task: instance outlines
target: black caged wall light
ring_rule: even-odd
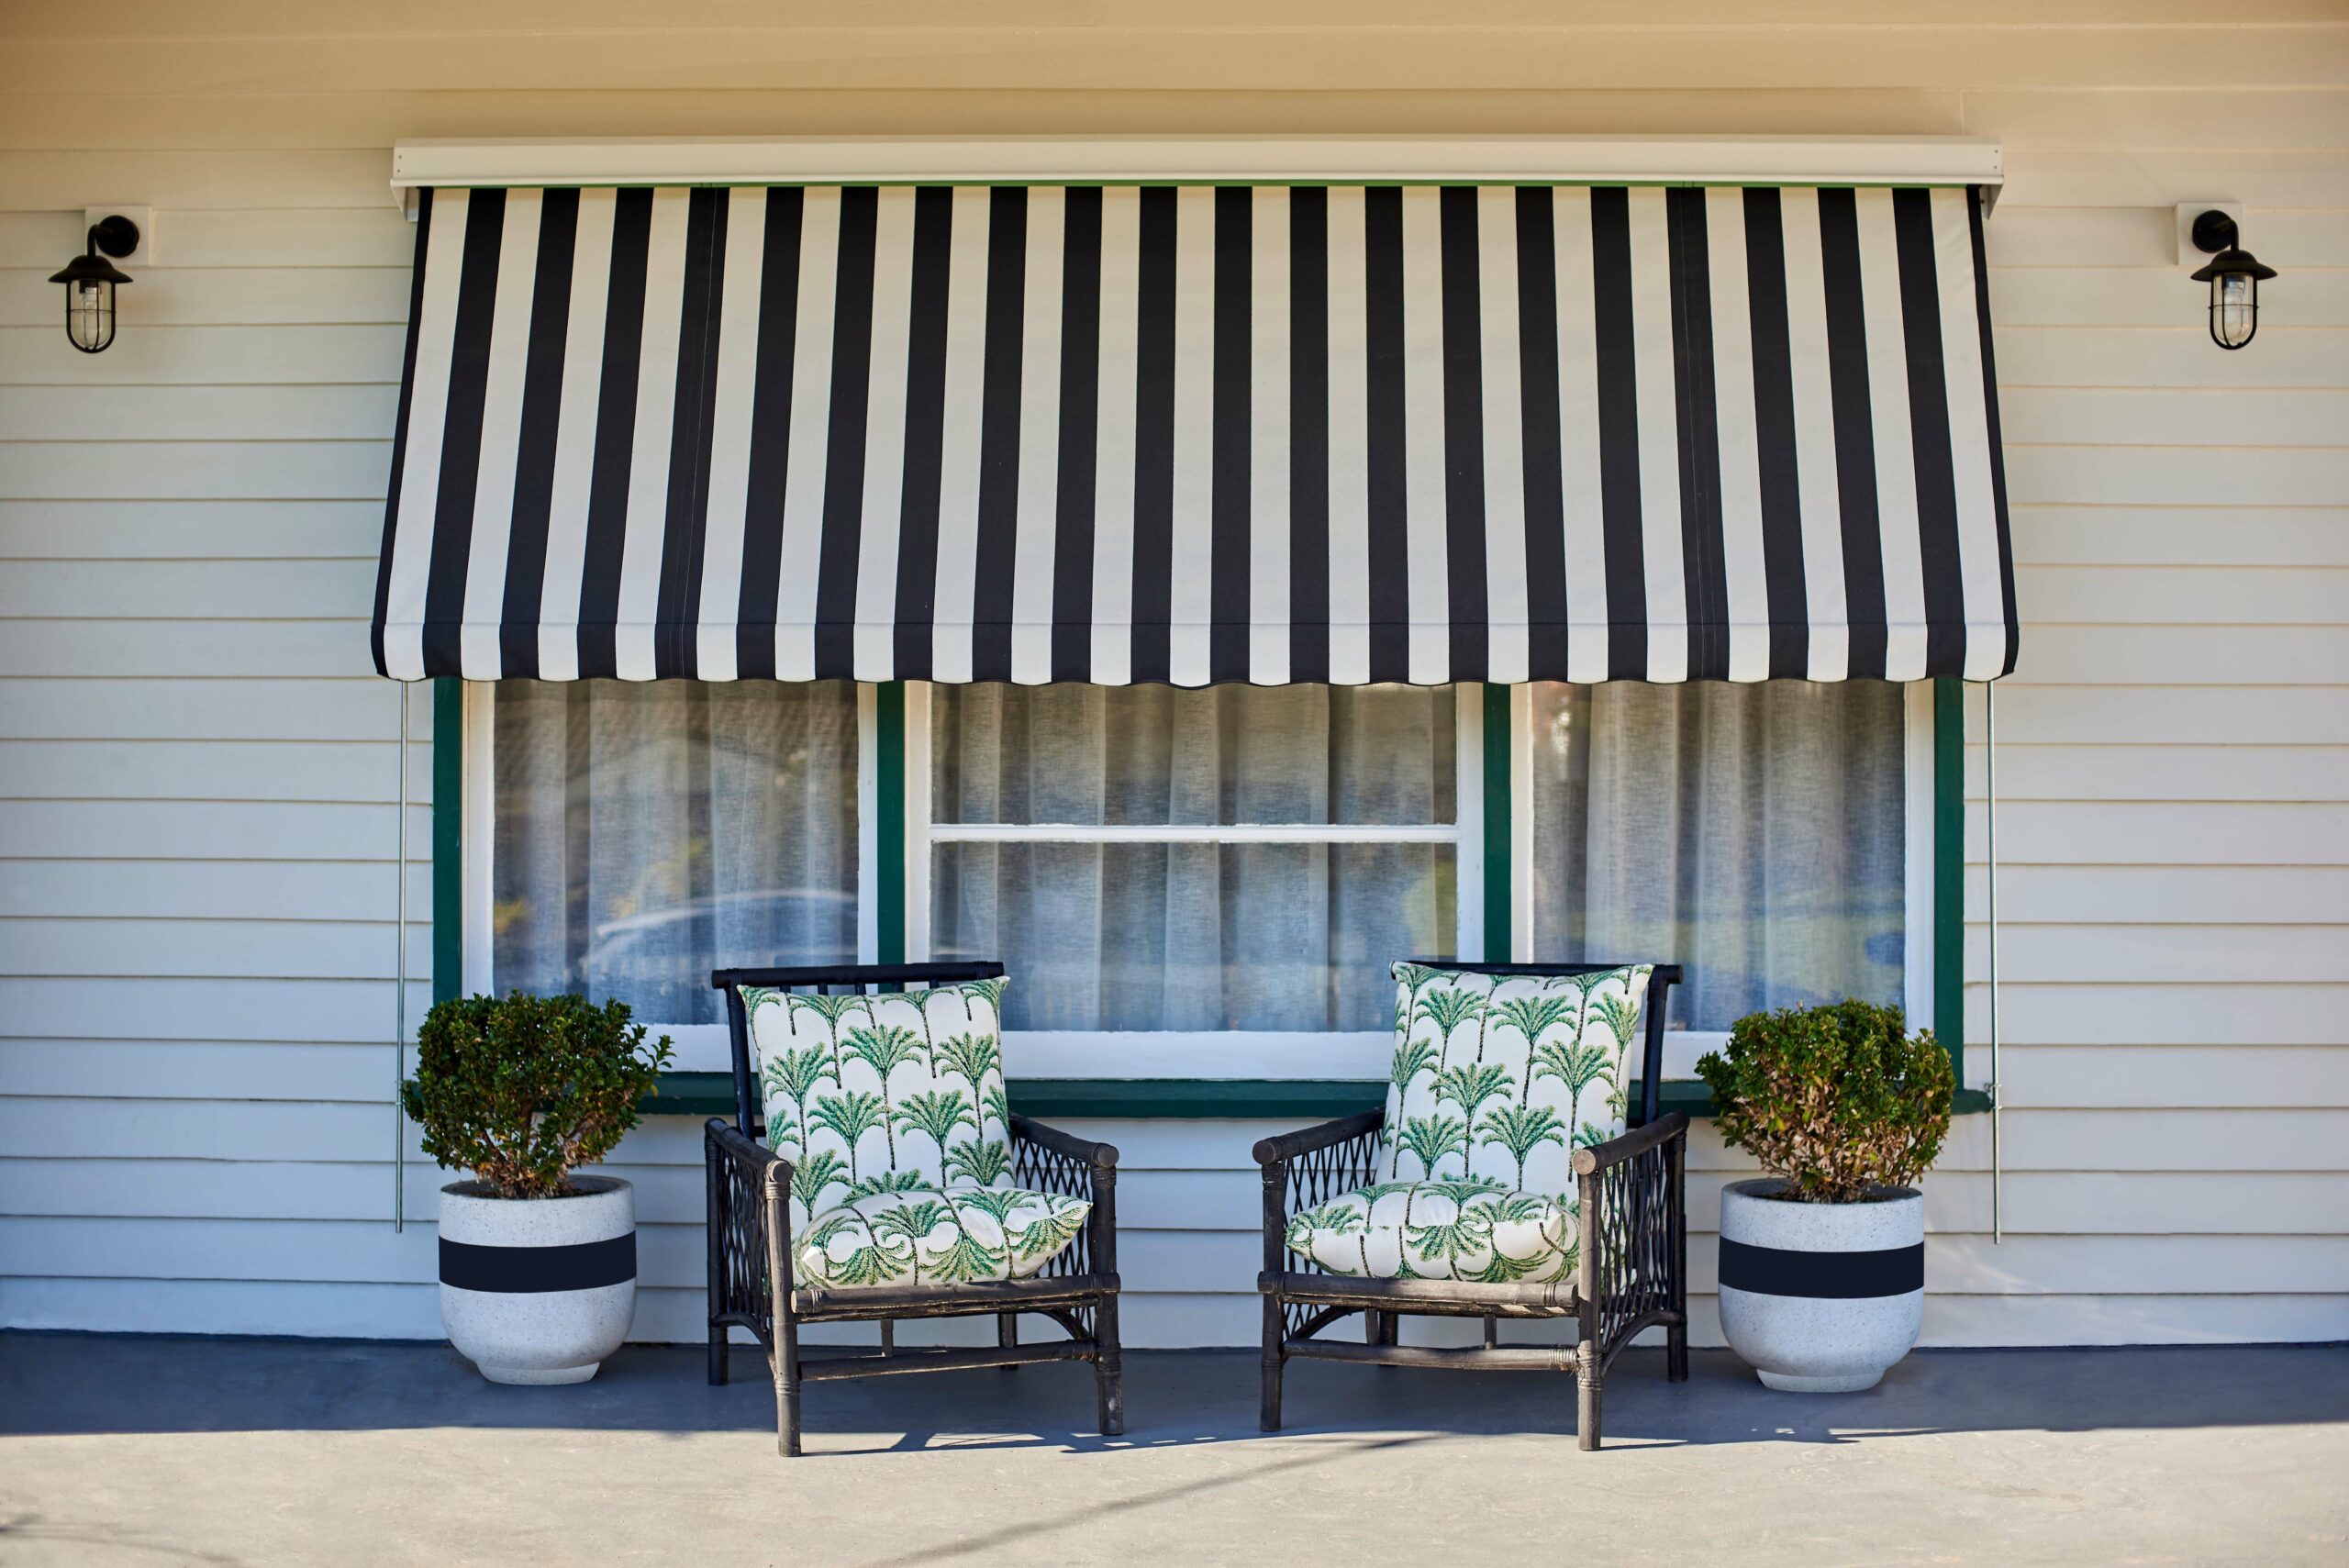
[[[2256,332],[2258,283],[2278,275],[2240,247],[2240,231],[2234,218],[2214,207],[2199,214],[2191,228],[2192,241],[2200,251],[2213,254],[2213,260],[2190,276],[2210,285],[2209,324],[2211,339],[2222,349],[2232,350],[2247,346]]]
[[[49,280],[67,286],[66,328],[69,340],[83,353],[101,353],[114,339],[116,329],[116,288],[134,281],[106,259],[128,257],[139,247],[139,227],[128,217],[114,214],[89,227],[86,250]]]

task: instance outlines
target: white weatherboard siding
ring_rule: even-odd
[[[0,18],[0,1326],[435,1336],[432,1226],[389,1227],[395,695],[369,673],[366,638],[414,238],[385,189],[399,137],[1047,133],[1963,134],[2000,138],[2009,176],[1987,239],[2024,634],[2021,666],[1999,697],[2008,1241],[1990,1244],[1987,1124],[1965,1118],[1929,1185],[1929,1340],[1950,1343],[2343,1339],[2349,1329],[2349,22],[2326,0],[1946,0],[1893,26],[1862,0],[1782,8],[1670,0],[1600,28],[1529,25],[1523,6],[1295,4],[1194,6],[1181,28],[1073,23],[1013,6],[1001,31],[918,0],[859,9],[776,6],[741,28],[648,27],[623,0],[408,6],[387,32],[379,8],[256,0],[220,23],[157,0],[90,8],[28,0]],[[1255,1333],[1253,1122],[1125,1122],[1084,1128],[1122,1146],[1127,1331],[1136,1344],[1243,1343]],[[620,1151],[645,1219],[642,1338],[698,1336],[701,1196],[697,1129],[660,1118]],[[2245,202],[2248,244],[2279,271],[2251,349],[2221,353],[2174,253],[2171,204],[2204,196]],[[112,199],[155,206],[155,261],[124,294],[120,339],[95,359],[70,350],[50,273],[79,247],[82,207]],[[1691,1157],[1694,1284],[1709,1293],[1719,1185],[1744,1165],[1702,1131]],[[429,746],[414,753],[411,899],[429,913]],[[1983,912],[1980,696],[1970,727],[1969,911]],[[1976,924],[1967,952],[1974,1040],[1983,1038],[1987,930]],[[436,1173],[408,1173],[409,1213],[429,1218]]]

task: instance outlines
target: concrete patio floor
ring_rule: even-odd
[[[97,1337],[0,1334],[0,1563],[626,1563],[881,1565],[939,1563],[1363,1564],[1377,1558],[1483,1568],[1496,1559],[1553,1564],[2349,1562],[2349,1348],[1918,1352],[1865,1396],[1773,1395],[1726,1352],[1698,1352],[1690,1384],[1667,1385],[1658,1353],[1633,1352],[1609,1378],[1607,1451],[1575,1451],[1570,1379],[1305,1364],[1291,1369],[1288,1432],[1255,1430],[1255,1358],[1245,1352],[1131,1353],[1127,1362],[1129,1435],[1096,1438],[1087,1371],[1061,1365],[815,1385],[806,1393],[809,1456],[784,1462],[773,1451],[773,1401],[754,1352],[739,1353],[734,1385],[707,1387],[698,1351],[630,1348],[584,1387],[492,1388],[444,1346]]]

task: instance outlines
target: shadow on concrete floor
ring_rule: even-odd
[[[756,1350],[737,1351],[731,1385],[707,1386],[699,1348],[629,1347],[587,1385],[553,1389],[491,1386],[445,1344],[0,1333],[0,1435],[471,1429],[684,1433],[773,1430],[774,1399]],[[1605,1434],[1610,1447],[1819,1442],[1954,1432],[2145,1430],[2349,1422],[2349,1346],[1919,1351],[1863,1395],[1803,1396],[1768,1391],[1728,1351],[1695,1351],[1690,1383],[1667,1384],[1661,1351],[1628,1351],[1608,1376]],[[1093,1432],[1093,1377],[1085,1365],[1048,1365],[813,1385],[802,1396],[811,1451],[992,1448],[1088,1452],[1256,1440],[1257,1362],[1253,1351],[1137,1352],[1126,1356],[1127,1436],[1105,1440]],[[1386,1445],[1441,1435],[1574,1433],[1575,1385],[1566,1374],[1452,1373],[1292,1362],[1286,1387],[1289,1434],[1330,1433]]]

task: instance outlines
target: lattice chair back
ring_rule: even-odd
[[[728,991],[740,1123],[793,1162],[791,1206],[795,1234],[807,1225],[811,1215],[852,1199],[880,1194],[1010,1186],[1013,1163],[998,1022],[1003,967],[993,963],[721,972],[713,980]]]
[[[1409,961],[1395,964],[1397,1029],[1386,1120],[1375,1173],[1380,1182],[1446,1182],[1554,1196],[1570,1203],[1576,1185],[1571,1164],[1574,1150],[1614,1137],[1626,1129],[1637,1035],[1653,967],[1462,965]],[[1644,1074],[1651,1095],[1658,1074],[1653,1062]],[[1648,1032],[1660,1048],[1661,1030]]]

